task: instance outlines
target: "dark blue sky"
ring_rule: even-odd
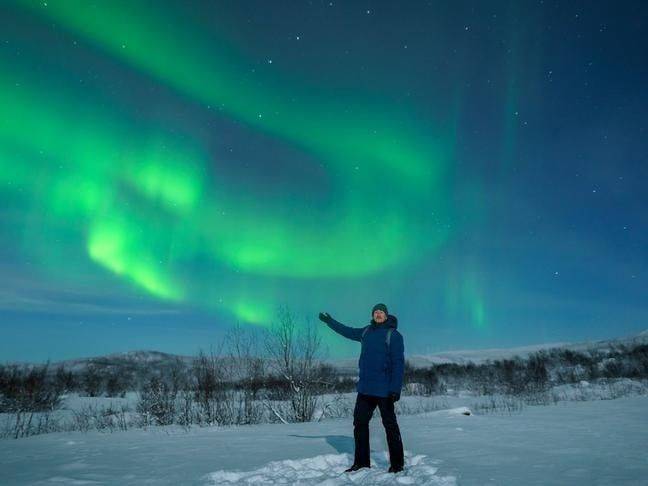
[[[11,0],[0,6],[0,79],[5,96],[0,127],[0,353],[1,361],[61,359],[145,348],[188,355],[215,345],[233,322],[264,328],[281,303],[313,321],[324,310],[351,326],[364,325],[375,302],[385,302],[398,319],[408,353],[610,338],[648,329],[648,191],[648,5],[644,2],[279,2],[81,2],[48,1],[46,6]],[[356,345],[341,342],[322,328],[332,356],[355,356]]]

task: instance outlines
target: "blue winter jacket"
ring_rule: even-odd
[[[404,369],[404,345],[403,338],[400,332],[396,330],[398,321],[396,316],[389,314],[385,323],[379,324],[372,320],[368,326],[357,328],[347,326],[333,319],[327,325],[336,332],[345,337],[362,343],[359,361],[359,380],[357,384],[357,392],[380,397],[387,397],[390,392],[400,393],[402,388]],[[386,340],[387,331],[390,327],[394,329],[391,334],[390,343],[388,351]],[[363,338],[362,334],[365,328],[369,328]]]

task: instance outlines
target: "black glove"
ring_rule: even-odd
[[[388,396],[392,402],[397,402],[400,398],[400,393],[392,392],[390,392]]]
[[[329,323],[332,321],[332,318],[328,313],[324,312],[325,313],[320,312],[319,315],[319,319],[324,322],[328,324]]]

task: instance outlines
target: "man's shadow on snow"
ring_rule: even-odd
[[[334,448],[338,453],[347,453],[354,454],[354,441],[353,437],[346,436],[342,435],[304,435],[290,434],[290,436],[304,438],[315,438],[319,439],[324,438],[328,444]]]

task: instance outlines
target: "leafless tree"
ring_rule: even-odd
[[[57,389],[60,393],[67,393],[73,391],[77,386],[74,374],[71,370],[66,370],[64,365],[60,364],[57,368],[55,374],[55,385]]]
[[[98,367],[93,364],[89,364],[85,369],[82,374],[81,380],[82,380],[84,390],[87,395],[91,397],[95,397],[100,395],[103,383],[103,378],[100,372]]]
[[[259,399],[259,394],[264,385],[265,364],[259,352],[258,333],[253,329],[244,329],[238,324],[229,330],[225,337],[225,341],[228,351],[229,360],[232,364],[231,372],[231,379],[236,382],[239,389],[238,398],[238,411],[235,423],[244,424],[260,423],[263,413]]]
[[[209,356],[201,351],[192,368],[194,392],[194,399],[198,409],[196,420],[199,424],[214,425],[227,425],[235,423],[231,384],[228,380],[232,373],[232,366],[229,360],[220,353],[217,354],[212,350]]]
[[[265,348],[269,361],[270,370],[287,384],[288,398],[290,405],[291,419],[298,422],[311,421],[318,401],[318,389],[321,385],[321,368],[318,361],[321,353],[321,340],[316,327],[308,319],[303,326],[298,326],[293,313],[285,305],[277,310],[277,319],[265,333]],[[279,416],[278,410],[273,409],[273,413]],[[284,421],[288,421],[286,417],[278,417]]]

